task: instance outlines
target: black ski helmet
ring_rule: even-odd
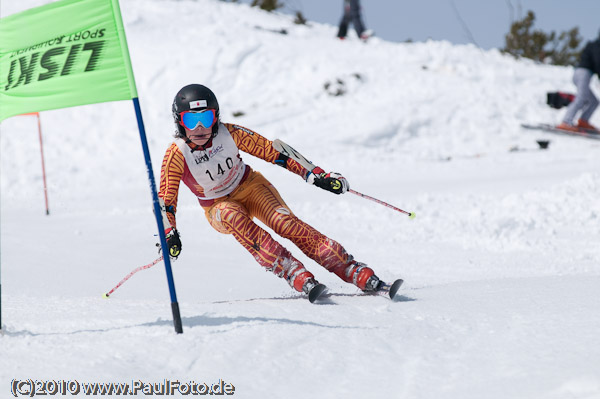
[[[186,137],[185,130],[180,123],[180,113],[186,111],[193,110],[214,109],[216,121],[212,130],[213,137],[216,136],[220,119],[220,113],[218,101],[214,93],[208,87],[198,84],[191,84],[180,89],[173,100],[172,109],[173,117],[177,128],[176,137]]]

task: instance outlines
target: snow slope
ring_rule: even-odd
[[[169,106],[179,87],[194,82],[209,85],[219,98],[223,120],[245,125],[272,139],[281,138],[325,169],[343,172],[354,189],[418,214],[415,220],[354,195],[335,196],[305,184],[297,176],[246,155],[243,159],[273,182],[295,214],[341,243],[358,259],[371,265],[383,279],[404,278],[406,282],[397,301],[364,296],[302,255],[289,241],[284,243],[333,293],[325,302],[314,306],[280,280],[264,272],[232,238],[212,231],[194,197],[183,187],[177,217],[183,243],[182,256],[172,264],[185,334],[174,335],[163,264],[137,274],[105,301],[101,296],[132,270],[156,259],[156,227],[132,104],[125,101],[42,112],[51,216],[45,215],[35,118],[13,117],[0,124],[1,175],[2,334],[0,340],[0,397],[9,397],[12,379],[68,380],[124,383],[172,380],[214,383],[221,379],[235,386],[235,398],[351,397],[436,398],[600,398],[600,245],[600,143],[521,130],[521,122],[559,122],[563,112],[545,106],[546,91],[573,91],[572,69],[534,64],[470,46],[453,46],[446,42],[400,44],[374,39],[368,43],[335,40],[335,27],[311,23],[311,27],[294,25],[289,17],[218,1],[126,0],[121,5],[156,177],[174,129]],[[42,0],[2,1],[3,16],[46,2]],[[548,150],[538,150],[538,139],[552,140]],[[345,95],[333,96],[340,80],[344,82]],[[600,111],[591,121],[600,126]]]

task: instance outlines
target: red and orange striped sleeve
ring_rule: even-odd
[[[167,212],[167,216],[172,227],[176,227],[175,215],[177,204],[179,187],[184,171],[184,158],[182,153],[175,143],[172,143],[165,153],[162,164],[161,169],[160,186],[158,195],[164,200],[166,208],[172,210],[172,212]]]
[[[273,148],[272,142],[259,134],[251,130],[241,126],[233,124],[225,124],[232,136],[237,146],[240,150],[271,163],[282,166],[305,179],[308,171],[296,161],[290,158],[285,157]]]

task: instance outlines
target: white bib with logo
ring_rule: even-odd
[[[217,136],[213,138],[211,147],[204,150],[197,150],[193,151],[184,140],[180,138],[174,141],[183,154],[187,167],[197,184],[201,186],[204,192],[204,196],[197,196],[202,199],[212,199],[221,197],[229,194],[238,186],[242,179],[245,171],[246,166],[239,155],[239,151],[229,131],[224,125],[220,123]]]

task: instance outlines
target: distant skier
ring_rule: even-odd
[[[591,131],[595,133],[600,133],[599,129],[589,123],[589,121],[598,104],[598,100],[590,88],[590,82],[593,74],[597,74],[600,78],[600,36],[595,41],[587,43],[581,55],[580,61],[574,72],[573,81],[577,88],[577,93],[575,99],[568,107],[562,123],[557,127],[561,129],[575,132],[582,131]],[[578,112],[582,112],[576,125],[573,122]]]
[[[365,30],[364,24],[362,18],[361,11],[360,0],[344,0],[344,10],[342,18],[340,22],[337,37],[343,40],[347,35],[348,27],[350,23],[352,23],[356,32],[358,37],[365,41],[374,34],[372,30]]]
[[[269,140],[242,126],[221,122],[219,104],[213,92],[203,85],[192,84],[182,88],[176,95],[172,105],[172,112],[177,129],[174,142],[168,148],[162,163],[159,196],[164,200],[167,216],[171,226],[165,232],[171,256],[176,257],[180,255],[181,245],[175,217],[180,181],[184,182],[198,199],[211,226],[220,233],[231,234],[265,269],[286,280],[295,291],[307,293],[312,302],[326,288],[315,280],[314,275],[298,260],[266,231],[253,222],[255,217],[282,237],[290,240],[307,256],[346,282],[351,283],[367,293],[380,290],[384,284],[368,266],[353,259],[340,244],[324,235],[295,216],[279,195],[278,191],[259,173],[243,162],[239,150],[285,168],[301,177],[309,183],[336,194],[343,194],[350,188],[347,180],[338,173],[326,173],[319,166],[309,171],[292,159],[276,151]]]

